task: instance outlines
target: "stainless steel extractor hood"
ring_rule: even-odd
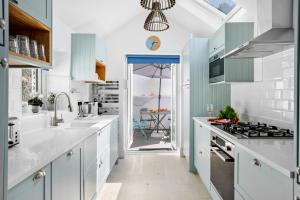
[[[288,49],[294,47],[294,40],[293,17],[293,0],[257,0],[258,20],[258,30],[261,34],[257,37],[247,42],[226,54],[224,58],[234,58],[238,59],[243,58],[256,58],[265,57]]]

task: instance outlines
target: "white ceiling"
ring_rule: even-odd
[[[120,28],[124,26],[136,17],[147,16],[148,12],[140,6],[140,0],[54,0],[54,15],[59,18],[72,29],[79,32],[95,32],[101,37],[109,35]],[[211,8],[207,3],[203,2],[205,0],[177,0],[177,4],[173,9],[166,11],[169,22],[172,26],[172,21],[184,27],[190,33],[200,36],[209,36],[219,28],[226,18],[215,9]]]

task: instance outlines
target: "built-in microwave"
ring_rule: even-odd
[[[218,53],[211,57],[210,56],[209,63],[209,83],[216,83],[221,82],[225,80],[224,71],[224,55],[225,51],[223,50]]]

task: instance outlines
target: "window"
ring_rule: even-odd
[[[34,94],[38,92],[38,70],[36,69],[22,69],[22,100],[23,102],[27,102],[32,96]]]
[[[231,12],[236,5],[235,1],[233,0],[206,0],[209,4],[217,9],[223,13],[227,15],[228,14]]]

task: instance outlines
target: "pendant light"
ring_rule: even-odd
[[[149,10],[153,10],[153,3],[160,3],[160,8],[158,9],[162,10],[166,10],[171,8],[175,6],[176,2],[176,0],[141,0],[141,2],[140,2],[142,7]]]
[[[153,9],[147,18],[144,25],[144,29],[149,31],[158,32],[164,31],[168,29],[169,29],[169,25],[168,21],[166,17],[160,9],[161,5],[159,2],[154,2],[152,6]]]

